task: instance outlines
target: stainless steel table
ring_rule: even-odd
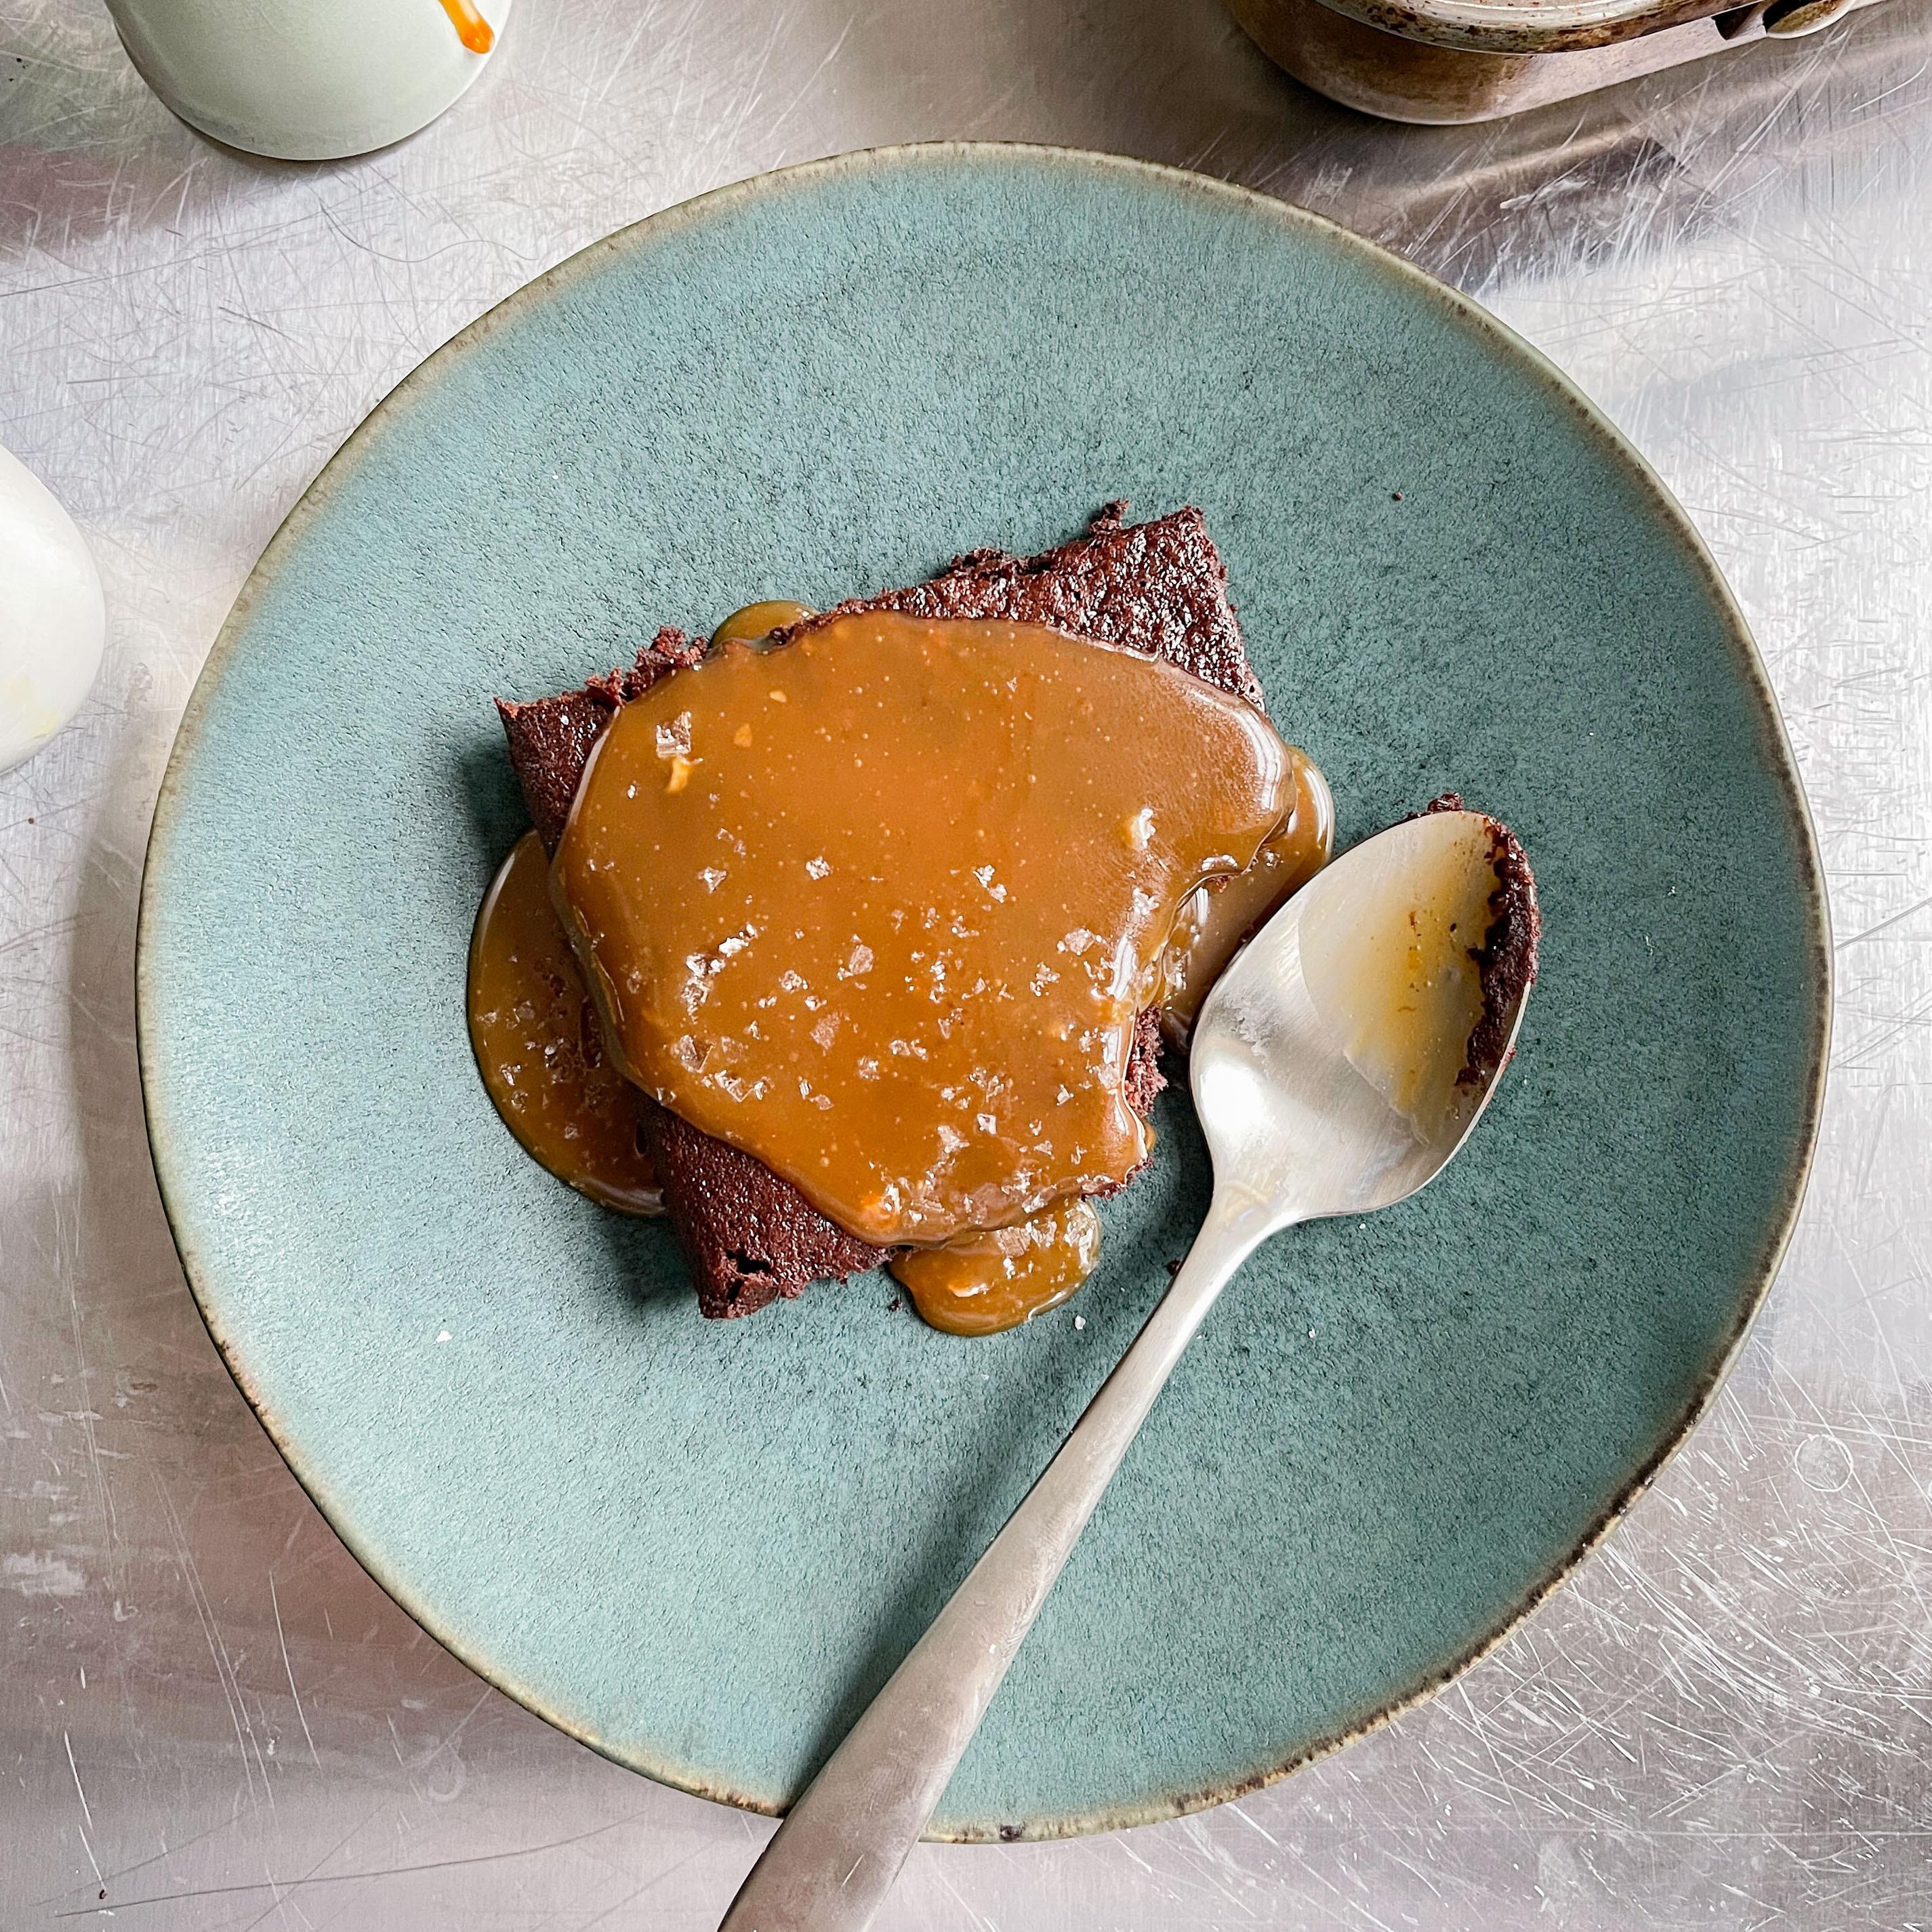
[[[0,1927],[55,1927],[106,1915],[139,1932],[295,1928],[711,1928],[769,1826],[649,1784],[552,1732],[443,1654],[362,1574],[296,1486],[220,1365],[183,1284],[148,1166],[131,1035],[134,909],[152,798],[189,686],[254,556],[315,470],[386,389],[461,323],[579,244],[703,188],[824,152],[936,135],[1025,138],[1120,150],[1234,177],[1328,212],[1472,291],[1550,353],[1634,436],[1691,510],[1745,602],[1787,711],[1830,867],[1840,981],[1832,1092],[1807,1214],[1767,1311],[1714,1410],[1607,1549],[1501,1650],[1428,1706],[1282,1786],[1174,1825],[1051,1846],[921,1849],[885,1919],[899,1932],[1072,1928],[1911,1928],[1932,1921],[1932,3],[1898,0],[1803,43],[1760,46],[1520,121],[1473,130],[1392,129],[1334,110],[1270,70],[1209,0],[522,0],[500,61],[445,121],[401,148],[341,166],[272,165],[214,149],[175,122],[138,82],[92,0],[0,0],[0,436],[63,495],[96,544],[112,606],[108,666],[81,723],[0,788]]]

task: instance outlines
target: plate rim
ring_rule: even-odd
[[[146,1135],[164,1214],[192,1298],[218,1354],[290,1473],[362,1568],[407,1616],[466,1668],[561,1732],[655,1782],[745,1810],[776,1817],[785,1808],[667,1756],[620,1745],[558,1711],[466,1636],[364,1542],[252,1382],[244,1350],[225,1330],[194,1226],[196,1210],[157,1118],[166,1086],[154,1046],[160,1000],[150,916],[161,897],[182,791],[200,748],[211,706],[257,602],[278,572],[282,560],[418,387],[426,388],[466,351],[614,256],[664,238],[754,200],[845,175],[904,166],[1024,161],[1132,180],[1245,211],[1355,254],[1535,380],[1636,484],[1645,506],[1680,546],[1726,630],[1741,680],[1756,700],[1762,753],[1793,821],[1810,920],[1811,985],[1816,989],[1800,1119],[1780,1210],[1758,1252],[1732,1328],[1659,1445],[1610,1500],[1564,1558],[1515,1600],[1496,1624],[1409,1691],[1259,1773],[1075,1813],[1051,1813],[1019,1820],[966,1821],[926,1836],[940,1843],[1041,1841],[1088,1835],[1191,1814],[1276,1783],[1422,1703],[1511,1636],[1596,1551],[1688,1439],[1732,1366],[1781,1268],[1808,1187],[1824,1107],[1835,995],[1828,892],[1814,820],[1780,704],[1744,614],[1690,516],[1642,453],[1550,359],[1476,302],[1391,250],[1324,216],[1264,191],[1165,164],[1055,144],[941,140],[858,148],[740,178],[654,212],[584,245],[512,290],[424,357],[374,404],[306,485],[256,559],[197,675],[171,744],[146,842],[136,929],[136,1042]]]

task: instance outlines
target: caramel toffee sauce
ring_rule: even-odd
[[[1334,813],[1321,774],[1250,706],[1158,661],[1033,626],[872,612],[817,620],[796,604],[750,605],[718,627],[709,656],[620,707],[596,746],[544,886],[542,852],[526,841],[491,896],[503,922],[514,872],[526,983],[551,903],[562,916],[602,1024],[579,1029],[576,1058],[604,1127],[565,1135],[568,1082],[535,1078],[549,1060],[529,1018],[479,1058],[506,1120],[539,1159],[587,1191],[584,1150],[618,1147],[621,1075],[704,1131],[748,1150],[855,1236],[897,1252],[891,1267],[934,1326],[969,1335],[1011,1327],[1070,1295],[1095,1265],[1100,1224],[1085,1196],[1124,1183],[1152,1147],[1124,1088],[1138,1016],[1156,1007],[1183,1038],[1206,989],[1247,934],[1327,860]],[[554,1013],[544,1040],[568,1032],[569,988],[488,1010]],[[562,987],[555,950],[534,970]]]

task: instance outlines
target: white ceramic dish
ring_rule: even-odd
[[[80,532],[52,493],[18,458],[0,448],[0,772],[28,758],[74,716],[92,688],[101,662],[105,638],[105,604],[97,568]]]

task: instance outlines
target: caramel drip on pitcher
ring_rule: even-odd
[[[495,41],[494,30],[470,0],[441,0],[441,4],[454,26],[464,47],[475,54],[486,55],[492,51]]]

